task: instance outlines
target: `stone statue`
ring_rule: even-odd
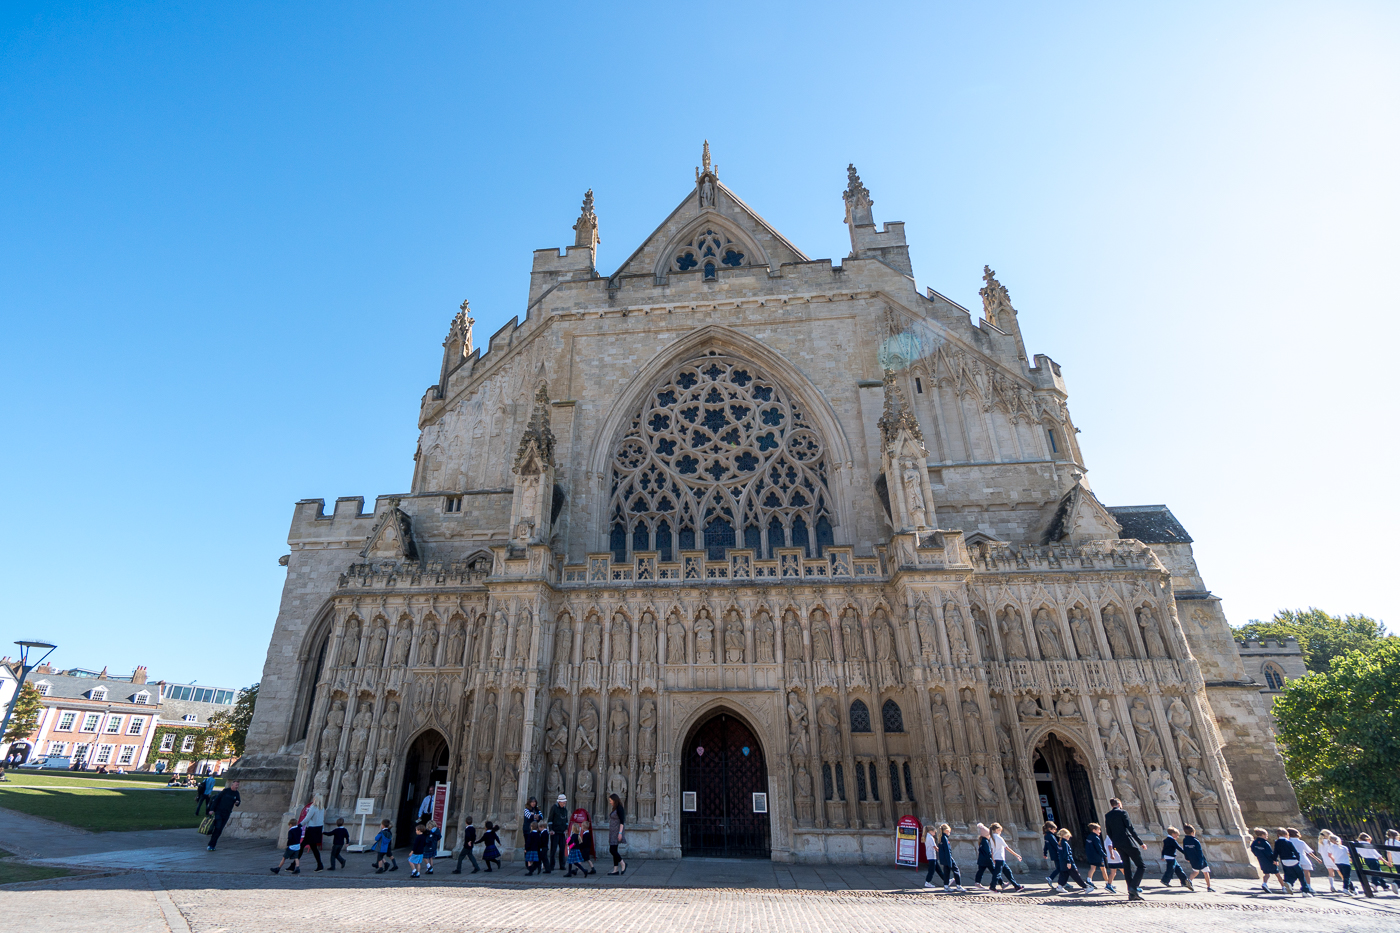
[[[642,760],[649,761],[654,758],[656,750],[656,703],[649,699],[643,703],[639,716],[638,754]]]
[[[1201,750],[1190,734],[1191,717],[1188,709],[1179,697],[1173,697],[1168,709],[1168,719],[1179,754],[1182,758],[1201,758]]]
[[[1064,655],[1063,650],[1055,624],[1046,608],[1042,607],[1034,614],[1034,629],[1039,642],[1042,656],[1048,659],[1061,659]]]
[[[557,623],[554,651],[553,657],[556,671],[565,670],[572,660],[572,649],[573,637],[572,620],[566,615],[561,615]]]
[[[1056,716],[1061,719],[1077,719],[1082,717],[1079,708],[1070,695],[1066,694],[1061,694],[1057,699],[1055,705]]]
[[[1105,737],[1105,745],[1108,756],[1114,759],[1127,759],[1129,752],[1128,746],[1117,721],[1112,721]]]
[[[1140,806],[1141,801],[1132,782],[1128,770],[1119,767],[1116,771],[1116,777],[1113,783],[1116,795],[1127,809],[1134,809]]]
[[[1154,614],[1150,608],[1144,607],[1137,614],[1138,623],[1150,658],[1165,658],[1169,656]]]
[[[685,628],[677,616],[673,614],[667,628],[667,664],[685,664],[686,634]]]
[[[983,732],[983,722],[980,708],[971,689],[965,689],[962,694],[963,700],[961,709],[968,740],[969,750],[972,754],[985,753],[985,740]]]
[[[436,666],[436,655],[439,638],[436,625],[428,624],[424,628],[419,644],[417,662],[418,666]]]
[[[789,609],[784,615],[784,642],[785,660],[790,663],[796,662],[800,664],[804,659],[804,649],[801,629],[794,613]]]
[[[1083,611],[1078,607],[1074,607],[1069,612],[1071,632],[1078,656],[1082,659],[1098,659],[1099,655],[1095,643],[1092,631]]]
[[[465,645],[465,638],[462,626],[459,624],[454,627],[449,641],[448,652],[446,660],[448,665],[457,666],[462,664]]]
[[[532,614],[527,610],[521,612],[516,628],[514,646],[514,657],[516,662],[523,664],[528,660],[532,636],[533,620]]]
[[[714,208],[715,204],[715,188],[708,176],[704,176],[699,188],[699,200],[701,208]]]
[[[1015,608],[1007,607],[998,614],[998,625],[1008,659],[1017,660],[1023,660],[1027,658],[1027,651],[1019,613]]]
[[[346,709],[344,701],[337,697],[333,702],[327,716],[325,725],[321,731],[319,752],[320,758],[323,764],[331,759],[338,751],[339,742],[346,714]]]
[[[352,619],[346,624],[342,638],[342,645],[340,655],[340,665],[345,666],[355,665],[358,656],[360,645],[360,625],[358,620]]]
[[[1151,712],[1140,697],[1133,700],[1130,717],[1134,730],[1137,736],[1140,753],[1145,760],[1154,759],[1159,761],[1163,759],[1163,752],[1157,735],[1155,731],[1153,718]]]
[[[503,770],[501,787],[502,791],[502,811],[513,809],[517,803],[518,785],[518,772],[514,766],[507,764]]]
[[[639,641],[639,656],[641,663],[655,663],[657,659],[657,628],[654,617],[651,612],[644,612],[638,629]]]
[[[858,617],[853,609],[848,608],[841,615],[841,626],[844,654],[847,661],[861,660],[865,659],[865,645]]]
[[[979,607],[973,606],[972,611],[980,654],[983,660],[993,660],[992,643],[988,623],[985,612]]]
[[[955,603],[949,602],[944,604],[944,619],[951,651],[954,659],[966,657],[967,653],[967,644],[963,628],[964,622],[959,608]]]
[[[805,761],[799,761],[795,778],[795,797],[798,802],[797,808],[799,819],[802,818],[803,804],[805,800],[807,812],[807,819],[810,820],[813,806],[812,780],[810,774],[807,770]]]
[[[508,619],[504,610],[498,609],[495,614],[493,628],[491,651],[491,657],[495,659],[504,659],[505,655],[508,630]]]
[[[392,663],[394,667],[401,668],[405,666],[410,652],[411,638],[411,626],[405,623],[400,625],[396,636]]]
[[[1159,807],[1178,807],[1180,802],[1169,773],[1164,769],[1159,768],[1148,772],[1148,785],[1152,792],[1154,800]]]
[[[931,709],[938,751],[943,755],[953,754],[955,750],[950,724],[950,712],[945,703],[942,691],[937,690],[932,693],[931,704]]]
[[[498,712],[495,694],[488,693],[481,713],[478,752],[489,753],[494,751]]]
[[[549,774],[546,785],[546,793],[552,799],[557,797],[557,795],[564,792],[563,778],[560,770],[560,766],[558,762],[553,762],[550,766]]]
[[[905,459],[902,465],[902,480],[910,514],[915,528],[922,528],[927,526],[926,517],[926,508],[919,471],[912,460]]]
[[[610,638],[611,657],[614,662],[625,662],[630,661],[631,654],[630,633],[630,628],[626,619],[619,614],[614,616]]]
[[[980,809],[989,809],[995,806],[998,798],[995,790],[984,766],[979,764],[973,767],[975,795]]]
[[[1014,750],[1010,735],[1002,722],[998,720],[995,728],[998,746],[998,751],[1004,767],[1009,770],[1014,762]]]
[[[599,733],[599,725],[597,712],[591,701],[584,700],[581,705],[578,725],[576,729],[574,751],[577,758],[584,769],[591,769],[598,749]]]
[[[483,815],[487,813],[489,791],[490,787],[490,777],[485,768],[478,770],[473,783],[472,808],[474,812]]]
[[[695,628],[696,664],[714,664],[713,641],[714,623],[710,620],[708,610],[701,609],[696,619]]]
[[[644,822],[655,818],[655,782],[652,768],[650,762],[642,765],[642,772],[638,787],[638,800],[637,815]]]
[[[874,621],[873,625],[875,637],[877,662],[880,668],[882,680],[888,684],[902,684],[899,661],[894,639],[894,633],[882,612]]]
[[[360,701],[357,713],[353,721],[353,727],[349,767],[353,768],[359,766],[363,761],[374,719],[372,708],[372,700],[365,698]]]
[[[1187,784],[1190,795],[1197,806],[1219,806],[1219,797],[1216,791],[1212,788],[1206,775],[1201,769],[1192,767],[1187,770]]]
[[[555,699],[550,708],[546,721],[545,737],[550,759],[555,762],[562,762],[567,754],[569,734],[568,719],[561,700]]]
[[[387,637],[386,626],[381,622],[377,622],[373,627],[365,663],[367,667],[378,666],[383,660]]]
[[[1106,739],[1110,725],[1114,722],[1112,707],[1110,701],[1105,698],[1100,698],[1097,702],[1094,714],[1101,738]]]
[[[580,804],[591,801],[594,789],[594,778],[591,766],[586,769],[580,769],[576,775],[576,785],[575,792],[577,800]]]
[[[614,699],[609,716],[610,750],[611,757],[615,760],[625,759],[628,753],[630,716],[625,708],[622,699]]]
[[[1133,657],[1133,653],[1125,624],[1121,615],[1115,606],[1108,606],[1103,611],[1103,618],[1105,630],[1108,638],[1112,655],[1116,659],[1124,659]]]
[[[771,664],[775,662],[774,645],[774,626],[770,616],[766,611],[760,611],[755,627],[755,648],[758,663]]]
[[[503,750],[507,754],[522,752],[523,721],[524,717],[523,694],[518,691],[514,691],[512,705],[507,718]]]
[[[787,711],[789,722],[790,744],[790,752],[796,758],[802,758],[806,756],[806,738],[808,723],[806,707],[799,694],[794,691],[788,694]]]
[[[951,807],[957,806],[964,802],[963,784],[958,772],[950,769],[943,772],[941,781],[943,789],[944,802]]]
[[[840,757],[840,719],[837,713],[834,701],[829,697],[823,697],[818,706],[818,720],[822,752],[823,757],[834,759]]]
[[[622,801],[626,802],[628,797],[626,780],[621,764],[615,761],[610,771],[608,786],[608,790],[610,794],[616,794]]]
[[[601,623],[595,618],[590,618],[585,625],[583,647],[583,659],[596,661],[600,660],[601,644]]]
[[[737,611],[731,610],[726,619],[724,635],[725,655],[726,664],[744,663],[745,642],[743,623]]]
[[[1017,710],[1019,717],[1023,720],[1039,718],[1043,716],[1044,712],[1038,699],[1030,695],[1026,695],[1017,703]]]
[[[1013,814],[1013,818],[1018,820],[1025,815],[1025,799],[1019,781],[1008,778],[1007,783],[1007,795],[1008,803]]]
[[[834,659],[834,650],[830,626],[825,613],[820,610],[814,610],[811,615],[811,627],[814,660],[825,660],[829,661]]]

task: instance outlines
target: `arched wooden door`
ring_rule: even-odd
[[[713,716],[694,730],[685,747],[681,827],[682,855],[743,858],[771,858],[771,843],[767,798],[768,784],[765,757],[754,735],[743,722],[731,714],[722,712]]]

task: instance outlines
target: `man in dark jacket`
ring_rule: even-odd
[[[1105,818],[1105,830],[1123,860],[1125,881],[1127,885],[1129,902],[1143,900],[1139,888],[1145,869],[1140,850],[1143,843],[1133,827],[1128,813],[1122,808],[1121,801],[1117,798],[1110,798],[1111,809]]]
[[[550,810],[546,819],[549,833],[548,846],[544,860],[544,869],[546,873],[552,872],[557,854],[557,863],[561,870],[566,866],[566,845],[571,813],[567,806],[567,797],[561,793]]]
[[[229,783],[214,799],[207,807],[206,814],[212,812],[214,817],[214,824],[208,847],[210,851],[215,850],[219,839],[226,824],[231,815],[233,808],[241,805],[241,798],[238,791],[239,782],[235,780]]]

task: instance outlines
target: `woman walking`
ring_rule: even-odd
[[[324,801],[322,795],[318,793],[311,800],[303,812],[300,823],[304,830],[303,847],[303,852],[309,851],[315,859],[316,865],[315,872],[324,870],[320,852],[322,841],[324,825]]]
[[[618,794],[614,793],[609,796],[611,807],[609,815],[609,848],[613,861],[613,870],[608,874],[613,875],[621,875],[626,873],[626,863],[620,854],[619,847],[625,843],[625,829],[626,815],[625,808]]]

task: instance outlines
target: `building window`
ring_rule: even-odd
[[[1058,454],[1058,447],[1054,431],[1050,429],[1047,429],[1047,436],[1051,453],[1054,454]]]
[[[111,760],[115,747],[112,745],[104,744],[99,746],[98,753],[96,759],[96,763],[100,765],[108,764]]]
[[[85,732],[96,732],[101,718],[100,714],[96,713],[90,713],[84,716],[83,723],[80,731]]]
[[[898,763],[892,760],[888,762],[892,797],[895,802],[902,802],[903,798],[901,791],[901,787]]]
[[[875,763],[872,761],[868,763],[870,783],[870,793],[873,800],[877,802],[880,800],[879,796],[877,770]]]
[[[912,802],[916,800],[914,792],[910,762],[905,761],[902,767],[904,779],[904,783],[908,799]]]
[[[183,716],[183,721],[193,723],[198,721],[198,718],[197,714],[190,713]]]
[[[168,732],[162,735],[160,746],[161,752],[168,752],[173,751],[175,734]]]
[[[915,382],[916,390],[917,394],[923,394],[923,389],[921,379],[920,377],[915,377]]]
[[[55,731],[72,731],[77,714],[74,712],[64,712],[61,716],[60,721]]]
[[[189,753],[194,751],[195,747],[195,736],[191,734],[188,734],[183,737],[181,748],[181,753]]]
[[[149,701],[150,695],[148,692],[143,691],[133,695],[133,702],[138,705],[147,705]]]
[[[110,716],[107,721],[106,732],[110,734],[115,734],[120,733],[123,720],[123,716]]]
[[[905,731],[900,707],[893,699],[885,701],[882,707],[882,719],[884,731],[888,733],[901,733]]]
[[[857,782],[857,796],[858,800],[863,802],[868,799],[867,788],[865,776],[865,767],[863,763],[858,761],[855,767]]]
[[[129,735],[140,735],[144,729],[145,717],[132,717],[127,733]]]
[[[104,687],[98,687],[90,691],[90,698],[94,700],[107,700],[107,689]]]
[[[462,505],[462,497],[446,497],[444,503],[444,512],[449,513],[460,513]]]
[[[67,743],[58,741],[49,741],[47,754],[51,756],[62,757],[66,751]]]
[[[131,765],[137,748],[138,747],[130,745],[122,746],[118,760],[118,765]]]
[[[727,234],[711,229],[707,230],[679,249],[672,260],[674,271],[684,272],[689,271],[703,264],[705,277],[714,279],[718,263],[735,269],[745,264],[745,254],[740,245],[734,242]]]
[[[91,745],[84,743],[75,743],[71,757],[78,761],[86,761],[87,756]]]
[[[1280,690],[1284,689],[1285,679],[1281,671],[1272,663],[1264,664],[1263,671],[1266,684],[1270,690]]]
[[[44,681],[40,681],[34,684],[36,689],[41,696],[48,696],[52,685]]]
[[[852,733],[868,733],[872,731],[871,719],[868,708],[864,702],[858,699],[850,705],[850,729]]]

